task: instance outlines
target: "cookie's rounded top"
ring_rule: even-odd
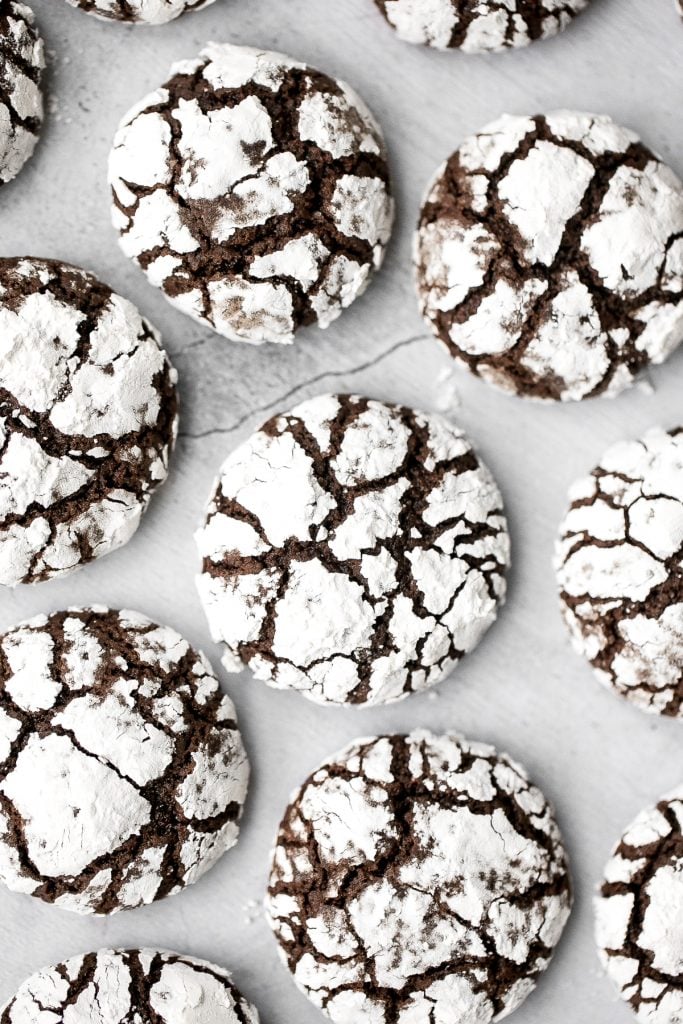
[[[422,44],[439,49],[457,48],[469,53],[496,51],[525,46],[536,40],[553,36],[568,25],[574,16],[586,8],[589,0],[536,0],[532,3],[522,0],[476,0],[376,0],[376,4],[400,37],[409,43]]]
[[[106,914],[147,903],[177,892],[203,875],[236,840],[248,779],[248,764],[230,699],[222,693],[208,661],[173,630],[154,624],[138,613],[94,607],[38,616],[0,636],[0,878],[9,888],[80,913]]]
[[[574,484],[570,492],[570,508],[561,526],[556,552],[556,564],[562,609],[575,648],[592,662],[599,679],[645,711],[683,718],[683,427],[668,432],[653,428],[640,440],[613,445],[590,475]]]
[[[110,160],[114,223],[120,232],[122,248],[178,308],[232,340],[290,342],[297,328],[314,322],[325,328],[364,290],[372,270],[380,265],[393,217],[384,144],[376,123],[362,101],[348,86],[283,55],[237,46],[210,44],[197,59],[176,65],[168,82],[126,114],[116,136]]]
[[[235,672],[247,664],[255,675],[276,687],[297,689],[319,703],[368,705],[397,700],[441,680],[465,653],[473,648],[496,617],[498,603],[504,598],[509,541],[500,492],[461,430],[440,417],[356,396],[323,394],[271,419],[225,461],[197,542],[204,563],[198,585],[214,639],[227,644],[226,667]]]
[[[210,963],[175,953],[150,949],[117,950],[101,949],[40,970],[27,979],[0,1012],[0,1024],[41,1024],[47,1017],[54,1020],[103,1021],[107,1024],[127,1024],[132,1021],[153,1021],[164,1024],[258,1024],[258,1012],[237,990],[228,972]]]
[[[626,831],[606,867],[604,879],[596,904],[596,936],[600,957],[610,978],[643,1024],[674,1024],[683,1019],[683,786],[661,799],[656,806],[643,811]]]
[[[16,176],[35,149],[43,119],[42,73],[45,66],[44,45],[36,27],[33,12],[28,6],[15,0],[0,0],[0,184],[8,182]]]
[[[186,12],[198,10],[211,4],[215,0],[66,0],[73,6],[102,19],[152,25],[165,24]]]
[[[425,1021],[491,1022],[507,1015],[523,1002],[550,958],[569,914],[571,899],[567,861],[551,808],[521,767],[487,745],[452,735],[438,736],[419,730],[408,736],[384,736],[356,741],[323,764],[293,796],[277,835],[266,910],[285,959],[298,986],[337,1024],[351,1024],[361,1018],[379,1024],[412,1024]]]
[[[622,391],[648,363],[661,363],[683,338],[683,184],[634,135],[605,116],[561,111],[535,117],[505,116],[466,140],[440,170],[423,206],[416,241],[417,284],[422,313],[453,356],[478,375],[505,390],[536,399],[573,400]]]
[[[69,571],[122,545],[133,535],[154,490],[165,480],[177,425],[176,374],[160,344],[159,335],[131,303],[81,269],[54,261],[30,259],[0,259],[0,583],[7,585],[43,580]]]

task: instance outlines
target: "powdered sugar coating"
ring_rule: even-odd
[[[62,1021],[101,1021],[107,1024],[126,1024],[133,1021],[154,1021],[160,1024],[258,1024],[258,1012],[237,990],[228,972],[207,962],[170,952],[150,949],[126,950],[101,949],[38,971],[22,984],[15,995],[0,1012],[0,1024],[40,1024],[47,1019]]]
[[[596,919],[596,937],[600,958],[610,978],[643,1024],[674,1024],[683,1019],[683,786],[661,799],[656,806],[643,811],[626,831],[606,867],[604,881],[595,903]]]
[[[165,479],[177,428],[176,374],[160,344],[159,334],[130,303],[84,271],[62,263],[30,259],[0,259],[0,583],[11,586],[61,575],[124,544],[135,532],[153,492]]]
[[[102,19],[153,25],[164,24],[187,12],[201,9],[211,4],[215,0],[66,0],[73,6]]]
[[[379,128],[363,102],[348,86],[280,54],[229,45],[210,44],[197,59],[176,65],[167,84],[143,100],[123,120],[114,141],[109,170],[114,199],[113,215],[123,250],[144,269],[148,277],[179,309],[229,338],[249,342],[290,342],[299,326],[314,323],[326,328],[365,288],[373,270],[380,266],[393,218],[384,145]]]
[[[622,391],[648,363],[661,363],[683,339],[683,184],[631,133],[604,116],[564,111],[535,117],[504,116],[467,140],[439,171],[424,204],[415,245],[418,293],[422,314],[454,358],[464,362],[471,371],[506,391],[543,400],[575,400]]]
[[[556,564],[563,616],[568,625],[574,647],[591,661],[600,680],[648,712],[683,718],[683,428],[667,432],[658,428],[647,433],[641,440],[616,444],[607,452],[590,476],[577,482],[570,491],[570,508],[561,526],[556,552]]]
[[[8,182],[16,176],[33,153],[38,140],[43,118],[42,74],[45,67],[44,45],[36,27],[34,14],[28,6],[15,0],[3,0],[0,4],[0,185]]]
[[[237,840],[249,769],[231,701],[222,693],[208,661],[173,630],[154,624],[138,613],[94,607],[40,616],[16,627],[0,638],[0,878],[9,888],[80,913],[106,914],[148,903],[178,891],[200,878]]]
[[[467,53],[493,52],[526,46],[535,40],[550,37],[562,30],[587,6],[589,0],[544,0],[530,4],[520,0],[477,0],[471,3],[460,0],[375,0],[376,4],[400,37],[407,42],[426,45],[439,49],[457,48]]]
[[[522,768],[487,745],[453,735],[437,736],[419,730],[407,736],[384,736],[356,741],[327,761],[294,794],[281,824],[274,852],[266,908],[281,951],[296,983],[336,1024],[351,1024],[361,1018],[377,1024],[428,1024],[431,1020],[486,1023],[506,1016],[523,1002],[552,955],[570,911],[571,897],[566,856],[550,806]]]
[[[370,705],[398,700],[440,681],[478,641],[496,617],[498,605],[504,598],[510,543],[500,494],[488,470],[481,464],[461,430],[441,418],[355,396],[322,395],[270,420],[225,461],[197,541],[203,564],[198,586],[213,637],[228,647],[224,663],[229,672],[247,667],[273,687],[297,689],[318,703]]]

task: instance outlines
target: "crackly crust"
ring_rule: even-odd
[[[415,252],[419,300],[424,317],[452,355],[478,375],[506,391],[544,400],[574,400],[622,391],[648,363],[661,363],[683,339],[683,184],[632,133],[614,124],[608,117],[566,111],[532,117],[504,116],[467,140],[442,167],[430,189],[421,214]]]
[[[211,4],[215,0],[67,0],[72,6],[102,19],[151,25],[164,24],[187,12],[199,10]]]
[[[267,903],[267,914],[295,982],[336,1024],[351,1024],[361,1018],[380,1024],[427,1024],[431,1021],[476,1021],[483,1024],[511,1013],[529,994],[558,942],[570,910],[571,894],[566,857],[550,805],[518,765],[485,744],[417,731],[408,736],[383,736],[357,741],[327,761],[295,793],[281,823],[274,852]]]
[[[26,259],[0,259],[0,582],[6,585],[41,581],[67,572],[122,545],[133,535],[154,491],[165,480],[177,427],[177,376],[160,344],[159,335],[131,304],[87,272],[57,261]]]
[[[248,778],[248,765],[231,701],[221,691],[208,661],[173,630],[155,625],[139,613],[94,607],[40,616],[16,627],[0,638],[0,877],[9,888],[80,913],[107,914],[162,898],[197,880],[236,842]]]
[[[440,417],[351,395],[322,395],[270,420],[225,461],[197,541],[203,563],[198,585],[214,639],[227,644],[226,669],[237,672],[245,665],[273,686],[294,688],[320,703],[374,704],[397,700],[440,681],[492,624],[505,593],[505,575],[509,560],[509,539],[499,490],[461,430]]]
[[[38,140],[43,118],[42,74],[45,67],[44,45],[36,26],[33,12],[27,5],[11,0],[0,0],[0,185],[14,179],[33,152]]]
[[[438,49],[457,48],[470,53],[496,51],[525,46],[536,40],[553,36],[567,26],[575,16],[587,7],[589,0],[546,0],[530,3],[525,0],[425,0],[374,0],[377,6],[402,39],[412,43],[428,45]]]
[[[683,718],[683,428],[667,431],[652,429],[641,440],[617,444],[608,451],[590,476],[577,482],[570,491],[570,509],[562,525],[555,554],[562,611],[576,649],[590,660],[600,680],[647,712]]]
[[[189,1024],[200,1020],[205,1024],[258,1024],[258,1013],[236,988],[228,972],[210,963],[171,952],[151,949],[100,949],[40,970],[27,979],[0,1012],[0,1024],[38,1024],[47,1017],[59,1021],[69,1019],[105,1021],[109,1024],[125,1024],[132,1021],[154,1021],[158,1024]]]
[[[380,265],[391,228],[393,210],[384,145],[379,128],[360,98],[346,85],[282,55],[235,46],[210,44],[197,59],[177,65],[168,83],[137,105],[124,119],[115,137],[109,171],[114,199],[113,215],[123,249],[178,308],[232,340],[290,342],[299,326],[315,323],[325,328],[365,289],[372,271]]]
[[[605,869],[605,878],[596,901],[596,938],[602,963],[621,995],[630,1005],[643,1024],[673,1024],[683,1018],[683,787],[679,788],[639,815],[622,837]]]

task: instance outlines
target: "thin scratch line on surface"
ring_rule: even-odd
[[[266,412],[286,401],[298,392],[306,388],[329,378],[336,378],[356,375],[375,366],[399,350],[429,338],[424,334],[419,334],[395,343],[377,356],[367,362],[352,368],[332,371],[325,371],[291,388],[286,392],[262,406],[251,409],[231,425],[224,427],[217,427],[197,433],[179,432],[179,438],[191,440],[201,439],[216,434],[229,434],[237,430],[254,415]]]

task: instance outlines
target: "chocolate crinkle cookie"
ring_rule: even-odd
[[[32,154],[37,143],[43,119],[43,98],[41,86],[42,73],[45,67],[44,45],[36,27],[32,10],[24,4],[13,0],[0,0],[0,185],[8,182],[15,177]]]
[[[575,648],[592,663],[600,680],[645,711],[683,718],[683,428],[669,432],[655,428],[640,440],[618,444],[609,449],[591,475],[577,482],[570,491],[570,507],[562,524],[556,550],[556,565],[562,611]]]
[[[58,262],[32,259],[1,259],[0,264],[0,583],[8,585],[41,581],[69,571],[124,544],[133,535],[155,489],[165,480],[177,427],[176,374],[160,344],[159,335],[131,303],[81,269]]]
[[[178,891],[200,878],[237,840],[249,769],[231,701],[222,693],[209,662],[172,629],[156,625],[138,613],[94,607],[41,616],[17,626],[0,637],[0,879],[13,891],[27,893],[63,908],[85,914],[107,914],[148,903]]]
[[[228,972],[210,963],[171,952],[148,949],[119,950],[103,949],[72,958],[64,962],[38,971],[26,980],[0,1012],[0,1024],[40,1024],[46,1020],[91,1022],[100,1021],[112,1024],[146,1021],[165,1024],[258,1024],[258,1012],[237,990]]]
[[[438,173],[422,209],[415,251],[419,299],[423,315],[454,358],[464,363],[472,372],[508,392],[544,400],[575,400],[622,391],[648,363],[661,363],[683,339],[683,186],[679,179],[631,133],[605,116],[561,111],[535,117],[504,116],[464,142]]]
[[[167,23],[186,12],[202,9],[215,1],[213,0],[66,0],[74,7],[105,20],[154,25]]]
[[[362,101],[348,86],[282,55],[237,46],[210,44],[197,59],[176,65],[167,84],[142,101],[124,119],[115,138],[110,161],[114,221],[124,252],[137,262],[176,307],[230,339],[251,342],[291,342],[298,327],[314,323],[326,328],[365,289],[372,271],[381,264],[393,214],[384,144],[378,127]]]
[[[512,1012],[526,999],[552,955],[570,912],[571,896],[567,860],[551,807],[520,766],[489,746],[454,736],[417,731],[407,736],[385,736],[359,740],[322,764],[293,796],[279,830],[274,851],[266,910],[285,960],[298,987],[337,1024],[354,1024],[360,1019],[379,1024],[424,1024],[446,1021],[456,1024],[487,1024]]]
[[[642,812],[624,834],[606,867],[604,879],[596,904],[596,936],[600,958],[609,976],[642,1024],[679,1024],[683,1019],[683,786],[661,799],[657,805]]]
[[[369,705],[398,700],[440,681],[464,654],[474,648],[493,621],[505,593],[505,575],[509,560],[509,539],[499,489],[461,431],[443,418],[356,396],[324,394],[270,420],[225,461],[197,541],[203,563],[198,585],[213,637],[228,646],[224,664],[230,672],[249,666],[255,676],[278,688],[294,688],[319,703]]]
[[[480,0],[375,0],[376,5],[401,38],[410,43],[423,44],[439,49],[456,48],[469,53],[496,51],[525,46],[536,40],[553,36],[567,26],[575,16],[589,4],[587,0]]]

